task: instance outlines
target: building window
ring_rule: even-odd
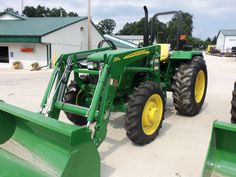
[[[8,47],[6,47],[0,46],[0,63],[9,63],[9,58]]]

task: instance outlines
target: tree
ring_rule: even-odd
[[[144,30],[144,18],[143,18],[138,21],[133,22],[129,23],[126,23],[123,28],[119,31],[119,34],[124,35],[142,35]]]
[[[167,23],[160,22],[157,18],[154,22],[153,28],[154,32],[155,38],[157,37],[158,42],[163,43],[167,42],[172,44],[174,48],[176,45],[176,36],[178,25],[178,16],[176,15]],[[143,18],[138,21],[128,23],[127,22],[119,32],[119,34],[126,35],[143,35],[144,31],[144,18]],[[182,32],[187,35],[192,36],[193,24],[192,15],[186,12],[181,12],[183,20],[182,23]],[[151,27],[151,23],[152,19],[150,19],[149,22],[149,30]]]
[[[176,42],[178,26],[178,17],[176,13],[172,19],[172,20],[167,23],[167,27],[168,31],[167,41],[165,42],[171,43],[171,45],[173,48],[176,47]],[[182,25],[182,31],[181,33],[186,35],[190,37],[192,37],[193,25],[193,16],[190,14],[186,12],[181,12],[182,18],[181,27]]]
[[[97,26],[98,30],[103,34],[112,34],[112,33],[114,30],[116,26],[116,24],[114,20],[112,19],[105,19],[101,21],[100,21]]]
[[[37,8],[36,8],[32,6],[26,6],[23,11],[23,14],[29,17],[45,17],[49,16],[50,10],[49,8],[46,8],[43,6],[38,5]]]
[[[19,15],[19,12],[14,10],[12,7],[8,7],[3,11],[8,12]]]
[[[120,30],[118,34],[125,35],[143,35],[144,33],[144,18],[143,18],[138,21],[130,23],[126,23],[123,28],[123,29]],[[153,25],[153,28],[155,36],[158,40],[158,42],[163,43],[166,41],[167,33],[167,28],[166,24],[157,20],[156,19]],[[151,33],[150,28],[151,30],[152,20],[153,19],[150,19],[149,22],[149,34]]]
[[[134,33],[134,29],[136,29],[136,23],[138,22],[134,22],[132,23],[126,23],[123,27],[118,33],[118,34],[125,35],[134,35],[135,31]]]
[[[213,43],[212,42],[212,41],[210,37],[208,37],[205,41],[208,45]]]
[[[212,44],[215,45],[217,41],[217,36],[214,36],[212,40]]]
[[[207,44],[206,41],[201,40],[201,39],[190,36],[188,36],[188,43],[190,44],[195,48],[206,48]]]
[[[61,16],[62,17],[66,17],[67,16],[67,12],[65,11],[66,10],[60,7],[59,9],[55,8],[53,8],[50,12],[50,17],[60,17]]]
[[[155,36],[154,36],[160,44],[161,43],[166,43],[168,34],[168,31],[167,24],[166,24],[162,22],[157,19],[154,21],[153,28],[152,25],[152,19],[151,17],[149,24],[149,27],[150,31],[152,27],[153,29],[153,31]],[[151,30],[150,32],[151,35]]]
[[[77,13],[73,12],[69,12],[68,15],[70,17],[75,17],[79,16]]]
[[[70,17],[78,16],[78,14],[74,12],[71,12],[67,13],[66,10],[61,7],[60,8],[56,8],[50,9],[50,8],[38,5],[37,8],[36,8],[32,6],[26,6],[23,11],[23,14],[29,17],[61,17],[59,16],[65,17],[69,16]]]
[[[35,17],[36,15],[36,9],[32,6],[26,6],[23,11],[22,13],[27,16],[30,17]]]

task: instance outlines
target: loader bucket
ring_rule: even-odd
[[[44,116],[37,113],[34,113],[5,103],[0,101],[0,176],[9,177],[54,177],[58,176],[65,177],[96,177],[100,176],[100,158],[96,147],[91,139],[90,130],[86,127],[80,127],[64,123]]]
[[[236,126],[232,124],[215,121],[213,124],[212,134],[211,139],[208,150],[207,156],[205,162],[203,171],[202,176],[205,177],[221,177],[225,176],[230,177],[236,177]]]

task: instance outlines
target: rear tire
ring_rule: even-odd
[[[143,145],[149,143],[157,136],[162,125],[162,122],[164,118],[165,108],[165,102],[164,95],[162,91],[158,85],[154,82],[147,81],[142,85],[137,88],[130,98],[128,102],[128,106],[126,114],[125,123],[125,127],[127,136],[132,142],[136,144]]]
[[[231,123],[232,123],[236,124],[236,81],[234,84],[234,89],[232,93],[232,97],[231,106],[232,104],[231,111]]]
[[[197,114],[198,114],[202,107],[203,103],[205,99],[207,87],[207,67],[204,60],[201,56],[195,56],[190,62],[181,64],[177,69],[176,73],[173,78],[174,80],[172,88],[173,90],[173,97],[175,108],[177,112],[183,115],[189,116],[193,116]]]
[[[78,96],[82,96],[83,98],[83,93],[78,93],[80,92],[80,88],[79,87],[76,83],[75,81],[71,81],[71,82],[68,86],[64,96],[64,100],[66,104],[67,103],[75,105],[83,106],[83,101],[78,102]],[[87,118],[79,115],[74,114],[67,112],[65,112],[66,115],[69,120],[76,125],[86,125],[87,123]],[[78,95],[79,94],[81,95]]]

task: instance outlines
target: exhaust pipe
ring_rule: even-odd
[[[145,13],[144,24],[144,34],[143,39],[144,43],[143,46],[145,47],[149,45],[149,35],[148,20],[149,22],[148,17],[148,10],[146,6],[143,7]]]

